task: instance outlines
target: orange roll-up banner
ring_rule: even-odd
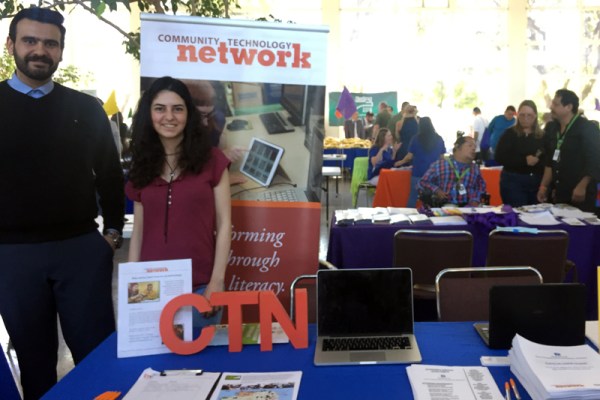
[[[296,276],[304,274],[315,274],[318,267],[319,235],[320,225],[320,204],[308,202],[274,202],[232,201],[232,239],[224,290],[231,291],[247,290],[254,291],[272,290],[283,304],[287,309],[290,301],[290,285]],[[259,322],[258,306],[246,306],[243,316],[243,322]]]

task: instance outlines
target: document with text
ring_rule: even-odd
[[[201,372],[196,372],[192,370],[177,370],[161,372],[146,368],[136,382],[123,399],[124,400],[203,400],[207,399],[220,375],[219,373]]]
[[[589,399],[600,399],[600,355],[588,345],[568,346],[554,346],[542,345],[528,340],[517,334],[513,340],[509,356],[511,364],[511,372],[518,378],[529,393],[533,398],[558,399],[568,398]]]
[[[118,278],[118,295],[117,354],[118,358],[166,353],[171,352],[162,342],[159,329],[160,315],[165,305],[172,299],[184,293],[191,293],[192,289],[191,259],[178,260],[124,263],[119,265]],[[173,323],[173,330],[179,338],[188,341],[193,340],[192,329],[192,314],[191,307],[183,307],[175,315]]]
[[[415,400],[452,400],[456,399],[467,400],[471,399],[476,400],[505,400],[487,367],[475,366],[444,366],[432,365],[414,364],[406,368],[413,394]]]

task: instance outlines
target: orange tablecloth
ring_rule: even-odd
[[[373,207],[406,207],[410,191],[410,182],[411,170],[387,170],[385,169],[380,171],[379,179],[373,202]],[[490,205],[501,205],[502,201],[500,195],[499,182],[501,169],[489,168],[481,168],[481,174],[486,183],[487,192],[490,194]]]

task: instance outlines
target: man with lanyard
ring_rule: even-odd
[[[552,160],[552,165],[545,168],[544,173],[537,197],[540,202],[548,201],[549,189],[551,185],[553,189],[551,198],[556,203],[567,203],[586,211],[595,212],[596,208],[597,183],[600,179],[600,131],[596,126],[578,113],[579,99],[575,93],[566,89],[557,90],[551,106],[551,113],[554,121],[547,125],[546,132],[552,139],[556,138],[556,145]]]
[[[57,319],[58,315],[65,340],[77,364],[115,329],[112,298],[113,251],[120,246],[124,206],[124,190],[123,175],[108,119],[96,98],[67,88],[51,80],[62,58],[65,35],[62,15],[55,11],[35,7],[20,10],[12,20],[6,45],[9,54],[15,58],[16,71],[10,79],[0,83],[0,139],[0,180],[3,184],[0,207],[0,313],[17,354],[25,400],[38,399],[56,383],[58,342]],[[104,234],[99,233],[95,219],[98,214],[97,197],[103,213]]]
[[[480,204],[482,194],[486,192],[485,182],[480,173],[479,166],[473,162],[475,158],[475,140],[471,137],[462,136],[457,139],[454,145],[452,156],[443,158],[433,163],[418,183],[417,188],[421,193],[423,191],[432,193],[432,196],[439,202],[449,203],[461,206],[476,206]]]

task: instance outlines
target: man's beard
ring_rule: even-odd
[[[29,78],[38,81],[46,81],[50,79],[58,67],[58,63],[55,64],[52,59],[46,56],[39,56],[35,55],[22,58],[15,51],[14,56],[15,62],[17,69]],[[47,69],[32,68],[28,67],[30,62],[42,62],[48,65]]]

